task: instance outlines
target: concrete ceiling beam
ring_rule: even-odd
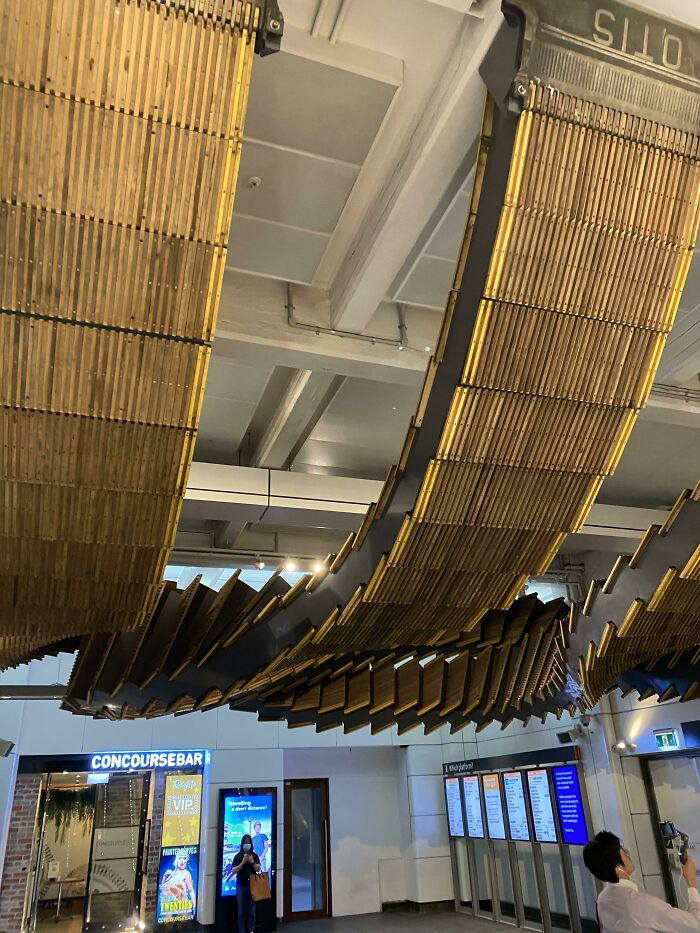
[[[192,466],[182,514],[184,519],[250,522],[261,524],[353,530],[358,528],[370,503],[376,502],[384,484],[376,481],[325,475],[200,463],[195,462]],[[651,524],[663,524],[668,513],[662,510],[594,504],[580,532],[569,536],[566,550],[584,550],[591,537],[620,550],[625,548],[625,542],[636,545]]]
[[[319,370],[315,371],[303,369],[294,371],[287,387],[279,400],[274,412],[258,441],[250,459],[250,466],[277,469],[287,467],[311,433],[342,384],[345,377]]]
[[[486,1],[482,4],[484,19],[466,17],[424,108],[403,138],[403,151],[386,166],[381,190],[372,192],[364,206],[364,215],[352,242],[343,244],[343,255],[329,279],[331,286],[332,319],[335,326],[353,330],[364,330],[413,249],[417,231],[423,230],[462,165],[465,154],[479,134],[483,111],[484,87],[479,74],[479,67],[502,21],[499,4]],[[319,271],[319,279],[324,279],[324,269],[328,272],[332,263],[331,254],[341,247],[337,230]]]
[[[300,370],[325,371],[338,375],[408,386],[419,386],[440,328],[442,312],[404,306],[408,343],[405,349],[357,340],[291,327],[287,320],[287,291],[285,282],[228,270],[225,274],[213,352],[218,356],[264,367],[282,366]],[[319,288],[296,285],[294,291],[295,317],[299,322],[330,328],[330,304],[327,292]],[[383,302],[377,310],[371,322],[371,333],[390,338],[398,336],[396,304]]]

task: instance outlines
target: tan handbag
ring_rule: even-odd
[[[250,892],[252,900],[255,902],[271,898],[271,892],[268,875],[265,871],[258,874],[251,874],[250,879]]]

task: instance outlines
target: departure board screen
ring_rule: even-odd
[[[449,831],[450,836],[455,837],[464,837],[465,834],[460,791],[460,783],[458,777],[445,779],[445,791],[448,821]]]
[[[539,842],[548,842],[555,843],[557,840],[555,822],[549,785],[548,775],[546,769],[538,769],[527,772],[532,816],[535,839]]]
[[[499,778],[498,774],[483,775],[484,802],[489,838],[497,840],[505,840],[506,836]]]
[[[530,835],[528,824],[522,772],[516,771],[502,774],[505,799],[511,838],[516,841],[529,841]]]
[[[473,838],[484,838],[485,836],[482,813],[479,780],[478,776],[472,775],[463,778],[463,786],[467,826],[468,835]]]
[[[588,837],[578,773],[576,767],[572,765],[553,767],[552,772],[553,782],[559,816],[562,842],[571,845],[585,845],[588,841]]]

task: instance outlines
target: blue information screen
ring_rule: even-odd
[[[562,842],[571,845],[585,845],[588,841],[588,833],[585,819],[578,773],[575,766],[560,766],[552,768],[553,785],[558,808]]]
[[[273,799],[271,794],[262,793],[254,795],[226,795],[224,799],[224,812],[221,890],[221,896],[231,896],[236,894],[236,874],[232,872],[234,858],[240,849],[242,835],[248,834],[252,837],[253,851],[259,856],[262,870],[270,872],[272,864],[272,849],[274,837],[273,816]]]

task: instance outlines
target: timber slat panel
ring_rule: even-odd
[[[224,267],[255,37],[252,27],[260,9],[237,0],[170,2],[31,0],[21,4],[0,0],[0,163],[0,344],[3,354],[0,375],[0,665],[16,660],[42,636],[47,644],[68,635],[132,631],[147,624],[174,536],[194,445]],[[134,674],[130,658],[136,643],[159,671],[167,647],[153,648],[145,634],[115,648],[126,668],[120,675],[116,661],[106,664],[112,689]],[[149,716],[165,709],[184,711],[196,698],[148,706]],[[137,681],[155,675],[139,657]],[[77,666],[73,687],[84,697],[81,668]]]

